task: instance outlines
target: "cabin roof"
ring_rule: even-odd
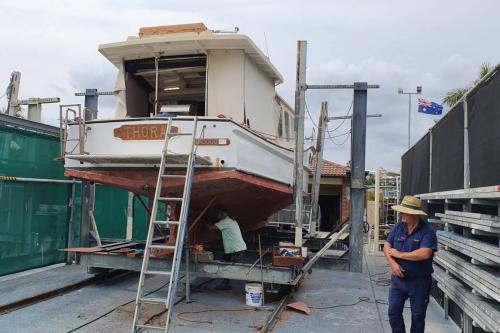
[[[226,34],[216,33],[209,30],[202,32],[194,32],[172,33],[161,35],[148,36],[143,38],[135,37],[129,37],[127,41],[104,44],[99,46],[99,52],[105,56],[110,62],[119,67],[124,60],[129,60],[155,57],[156,55],[165,56],[170,56],[194,54],[206,54],[208,50],[242,50],[273,80],[275,84],[279,84],[283,82],[283,78],[281,74],[264,54],[248,36],[240,34]]]

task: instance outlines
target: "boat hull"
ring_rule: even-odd
[[[210,203],[212,207],[222,207],[237,220],[242,230],[254,230],[266,225],[269,217],[292,202],[293,167],[294,155],[293,150],[265,137],[229,119],[199,117],[197,123],[196,169],[192,184],[189,219],[193,222]],[[65,176],[122,188],[135,193],[153,198],[158,176],[159,165],[169,118],[130,118],[128,119],[98,120],[84,123],[84,136],[80,136],[82,132],[82,124],[77,122],[68,124],[67,139],[65,146]],[[182,136],[178,135],[171,138],[168,143],[167,168],[169,173],[179,173],[186,172],[179,165],[186,164],[186,159],[190,151],[193,138],[189,135]],[[190,232],[191,241],[201,243],[220,238],[220,232],[206,229],[206,222],[214,222],[213,210],[209,209]],[[184,178],[166,178],[162,185],[162,197],[182,197]],[[176,117],[171,120],[172,124],[171,133],[194,133],[194,117]],[[308,173],[304,172],[304,189],[306,189]],[[168,204],[176,210],[176,201]]]
[[[211,208],[222,207],[237,220],[242,230],[247,231],[258,229],[266,225],[269,217],[292,202],[293,192],[292,187],[284,184],[261,177],[236,170],[223,170],[215,171],[197,170],[193,178],[189,219],[192,224],[209,204]],[[154,194],[158,171],[150,168],[144,169],[130,168],[132,169],[66,169],[65,175],[71,177],[117,187],[152,198]],[[199,220],[189,233],[191,243],[204,243],[220,239],[220,232],[210,231],[206,228],[206,222],[215,222],[215,217],[212,209],[208,209]],[[184,179],[169,178],[164,180],[162,187],[162,197],[181,197],[184,186]]]

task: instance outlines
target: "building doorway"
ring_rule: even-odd
[[[337,226],[341,218],[340,213],[340,201],[341,197],[338,195],[319,195],[319,204],[321,212],[321,219],[319,228],[321,232],[322,231],[331,232]]]

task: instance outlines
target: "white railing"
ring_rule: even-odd
[[[85,117],[82,113],[82,109],[80,104],[72,104],[70,105],[60,105],[60,113],[59,117],[60,121],[60,147],[61,155],[60,157],[63,161],[67,153],[68,154],[73,154],[77,148],[80,155],[88,154],[85,150],[85,139],[88,129],[85,123]],[[73,139],[68,139],[68,124],[78,124],[78,137]],[[67,151],[67,143],[73,141],[77,142],[70,151]],[[85,112],[84,108],[83,112]]]

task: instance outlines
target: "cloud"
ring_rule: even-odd
[[[137,35],[138,27],[191,22],[204,22],[213,29],[229,29],[238,25],[241,32],[250,36],[264,52],[268,49],[272,61],[285,77],[285,83],[277,87],[278,92],[293,106],[295,83],[295,44],[298,39],[308,40],[308,83],[351,83],[355,81],[366,81],[380,84],[382,88],[368,92],[368,113],[383,113],[383,118],[369,119],[367,123],[367,168],[383,167],[398,171],[402,152],[406,150],[408,111],[408,98],[397,94],[398,87],[411,92],[418,85],[423,86],[423,97],[439,102],[448,90],[468,85],[476,77],[479,64],[485,60],[496,64],[500,50],[500,44],[491,42],[491,35],[484,31],[500,31],[500,21],[496,18],[500,4],[493,0],[482,1],[480,6],[471,2],[458,5],[452,0],[435,1],[423,0],[415,7],[403,1],[386,0],[376,1],[362,0],[358,1],[320,0],[310,3],[298,0],[272,2],[263,0],[243,1],[217,0],[209,1],[112,1],[88,0],[84,2],[55,0],[50,2],[19,0],[0,3],[0,45],[0,94],[7,85],[11,70],[22,71],[20,94],[21,98],[60,96],[64,104],[83,103],[83,98],[74,96],[75,92],[86,88],[111,89],[114,83],[116,69],[96,51],[99,44],[125,40],[128,35]],[[352,91],[307,91],[307,104],[313,120],[317,122],[320,102],[327,99],[331,116],[346,115],[352,100]],[[414,99],[412,115],[412,141],[416,142],[432,126],[434,117],[417,113]],[[349,139],[340,147],[327,139],[327,159],[343,163],[349,160]],[[58,105],[48,104],[43,107],[42,121],[57,125]],[[103,96],[100,100],[100,115],[107,116],[113,114],[114,104],[113,98]],[[346,120],[332,136],[348,131],[350,122]],[[310,136],[313,123],[307,119],[305,133]],[[333,138],[336,144],[342,143],[346,137]],[[331,130],[339,125],[338,121],[330,125]]]
[[[399,86],[408,92],[414,92],[417,85],[422,85],[424,92],[422,96],[439,102],[447,90],[451,88],[450,79],[456,84],[462,85],[471,80],[471,75],[474,71],[474,64],[459,55],[452,55],[440,64],[435,72],[425,72],[416,67],[406,67],[400,63],[371,58],[362,60],[358,63],[347,62],[341,59],[332,59],[324,63],[314,64],[308,67],[307,75],[309,84],[351,84],[357,81],[365,81],[371,84],[379,84],[381,89],[372,89],[368,91],[368,114],[383,114],[382,118],[368,119],[367,124],[366,166],[371,169],[381,166],[396,171],[400,169],[400,156],[407,150],[408,126],[408,96],[397,94]],[[311,115],[315,122],[319,115],[319,105],[322,100],[329,100],[329,113],[333,116],[346,114],[353,97],[353,91],[307,91],[307,102]],[[437,117],[417,113],[417,97],[412,95],[411,124],[411,143],[413,144],[433,126]],[[350,158],[350,140],[344,140],[345,136],[332,140],[327,140],[325,157],[345,164]],[[346,121],[338,130],[329,134],[333,136],[347,132],[351,126],[350,121]],[[313,125],[309,119],[306,125],[306,133],[311,133]],[[336,127],[334,122],[329,128]],[[343,145],[338,144],[345,141]]]

